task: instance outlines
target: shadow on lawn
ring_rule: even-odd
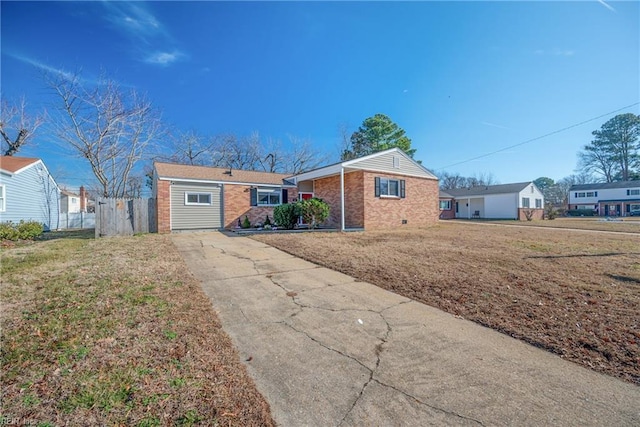
[[[570,258],[593,257],[598,257],[621,256],[635,256],[640,255],[640,253],[619,253],[611,252],[613,253],[591,254],[582,254],[560,255],[553,255],[537,256],[533,256],[525,257],[525,259],[549,259]]]
[[[618,281],[636,284],[640,285],[640,281],[639,279],[627,276],[623,276],[610,274],[606,274],[606,276]]]
[[[44,241],[70,238],[71,239],[85,239],[83,240],[95,239],[95,229],[83,229],[81,230],[74,230],[52,231],[43,233],[40,237],[35,240],[40,241]]]

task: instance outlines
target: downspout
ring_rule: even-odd
[[[340,176],[340,180],[341,202],[341,231],[345,232],[345,204],[344,183],[344,167],[341,167]]]

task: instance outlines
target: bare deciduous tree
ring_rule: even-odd
[[[310,140],[302,139],[289,134],[290,145],[290,149],[285,152],[283,156],[285,160],[282,172],[286,173],[297,174],[314,169],[318,167],[327,161],[327,156],[320,153],[314,149]]]
[[[475,174],[469,177],[464,177],[457,173],[452,173],[444,172],[439,175],[440,181],[440,188],[443,190],[462,188],[472,188],[482,186],[496,185],[498,183],[492,173],[485,173]]]
[[[23,97],[18,103],[10,103],[3,98],[0,107],[0,134],[2,137],[2,155],[7,156],[12,156],[15,154],[34,137],[36,130],[41,126],[44,121],[45,115],[41,114],[34,116],[29,115],[26,111],[26,102]]]
[[[232,134],[214,136],[211,142],[212,162],[212,166],[217,167],[224,167],[242,170],[260,170],[261,150],[259,133],[255,132],[247,137],[238,137]]]
[[[148,146],[160,133],[160,119],[149,101],[134,90],[123,91],[114,80],[104,77],[97,85],[91,85],[83,81],[78,73],[70,77],[66,75],[46,76],[46,80],[61,102],[57,115],[51,120],[59,139],[70,146],[88,161],[99,183],[100,195],[106,197],[126,197],[129,177],[137,163],[146,153]]]
[[[172,155],[165,159],[178,163],[193,165],[206,165],[211,164],[212,160],[211,155],[211,142],[205,142],[205,139],[195,131],[193,130],[184,133],[179,132],[168,135],[172,145],[171,147]]]

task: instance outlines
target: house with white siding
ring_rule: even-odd
[[[543,219],[544,197],[542,193],[533,182],[516,183],[455,189],[447,189],[445,194],[439,194],[442,201],[449,199],[454,202],[444,203],[445,207],[454,211],[453,217],[467,219],[509,219],[524,220],[529,213],[533,219]]]
[[[41,222],[46,230],[54,230],[59,228],[60,190],[58,186],[41,159],[10,156],[0,156],[0,222],[11,221],[16,223],[22,220],[29,221],[31,220]]]
[[[640,215],[640,180],[633,181],[623,181],[617,182],[573,185],[569,191],[569,210],[574,212],[587,211],[592,212],[600,216],[623,216]]]

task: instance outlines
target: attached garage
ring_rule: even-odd
[[[171,230],[212,229],[223,228],[222,191],[222,185],[218,184],[202,183],[173,182],[170,188],[171,196],[171,201],[170,205],[171,213]]]

